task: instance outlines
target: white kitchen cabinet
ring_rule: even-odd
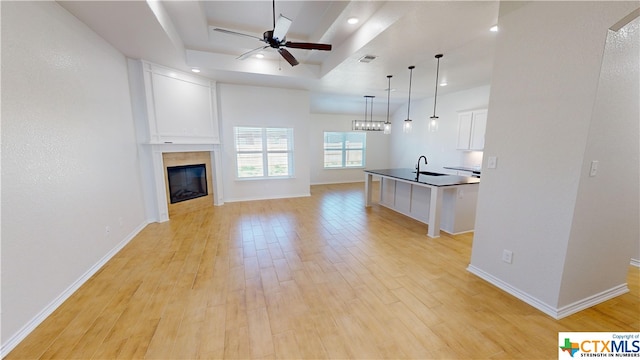
[[[481,110],[477,110],[464,112],[459,113],[458,117],[459,125],[458,132],[457,149],[462,150],[483,150],[484,146],[484,138],[486,129],[487,113],[486,108]]]
[[[216,86],[214,81],[140,60],[143,80],[143,88],[146,111],[148,138],[150,144],[174,143],[179,144],[220,144],[217,111]]]

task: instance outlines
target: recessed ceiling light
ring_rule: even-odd
[[[359,21],[360,20],[356,17],[351,17],[347,19],[347,23],[353,25],[358,23]]]
[[[191,71],[195,73],[200,73],[200,69],[196,68],[192,68]]]
[[[498,30],[499,29],[497,25],[495,25],[491,27],[490,30],[492,32],[497,32]]]
[[[254,56],[259,59],[260,59],[264,58],[264,54],[260,53],[259,53]]]
[[[442,81],[440,84],[440,86],[444,86],[443,87],[448,85],[449,84],[445,81]]]

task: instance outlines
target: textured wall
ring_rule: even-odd
[[[127,77],[127,67],[125,57],[54,2],[2,2],[2,300],[2,346],[35,318],[58,300],[61,295],[106,255],[144,223],[144,215]]]
[[[224,190],[224,201],[241,201],[259,199],[308,196],[310,189],[309,148],[309,96],[307,91],[226,84],[218,84],[218,91],[219,100],[218,104],[222,131],[221,135],[223,151],[222,171]],[[285,179],[247,180],[237,180],[235,172],[235,148],[233,130],[233,126],[279,127],[294,128],[294,177]]]
[[[497,169],[483,171],[479,196],[471,265],[503,283],[535,299],[540,307],[557,309],[565,262],[568,255],[568,246],[580,180],[584,176],[583,164],[598,86],[598,82],[608,28],[637,7],[637,2],[501,2],[499,24],[491,91],[484,157],[498,156]],[[513,264],[507,264],[500,259],[504,248],[513,251]],[[619,211],[614,206],[591,211]]]
[[[559,304],[562,306],[626,283],[629,259],[639,254],[637,248],[640,241],[639,181],[640,140],[640,17],[617,32],[610,31],[608,35],[598,85],[598,90],[583,163],[567,257],[565,263]],[[592,160],[599,161],[598,172],[595,177],[588,176]]]

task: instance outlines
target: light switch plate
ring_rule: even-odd
[[[598,167],[599,161],[595,160],[591,162],[591,164],[589,176],[591,177],[595,177],[597,174]]]
[[[505,249],[503,251],[502,257],[502,261],[511,265],[513,257],[513,252],[509,250]]]
[[[497,157],[495,156],[489,156],[487,162],[487,168],[491,169],[495,169],[497,166]]]

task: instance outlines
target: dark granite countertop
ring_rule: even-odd
[[[445,166],[442,168],[447,169],[453,170],[466,171],[471,172],[475,174],[481,174],[481,170],[478,168],[469,167],[459,166]]]
[[[409,169],[382,169],[368,170],[363,170],[367,173],[405,180],[406,181],[441,187],[470,184],[475,184],[480,182],[479,178],[454,175],[450,175],[434,176],[421,174],[416,178],[415,170]]]

